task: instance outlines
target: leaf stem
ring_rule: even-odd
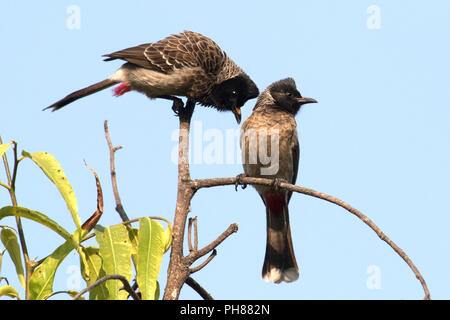
[[[8,186],[7,188],[9,192],[11,200],[13,206],[18,207],[17,200],[15,193],[15,182],[19,161],[17,158],[17,142],[13,140],[14,160],[14,164],[13,173],[12,177],[11,174],[8,163],[6,153],[4,153],[2,157],[8,182]],[[30,261],[24,234],[22,224],[20,217],[15,217],[17,227],[22,250],[25,263],[26,277],[25,299],[29,299],[29,281],[31,277],[33,270],[33,263]],[[3,142],[0,136],[0,144],[4,143]]]

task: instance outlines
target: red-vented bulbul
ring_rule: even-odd
[[[220,111],[232,111],[239,124],[241,117],[240,107],[244,105],[247,100],[258,97],[259,91],[257,86],[243,70],[237,66],[213,40],[201,34],[189,31],[185,31],[179,34],[172,35],[160,41],[141,45],[105,55],[107,61],[118,59],[128,61],[112,75],[106,79],[90,86],[72,93],[45,109],[57,110],[78,99],[109,87],[118,83],[122,83],[114,89],[115,96],[119,96],[131,90],[135,90],[144,94],[151,98],[163,98],[173,100],[175,108],[182,106],[182,100],[175,96],[183,96],[204,106],[211,106]]]
[[[299,146],[295,116],[303,104],[318,102],[313,99],[301,96],[292,77],[271,84],[265,91],[260,94],[252,113],[243,124],[241,130],[241,143],[244,171],[247,176],[275,179],[275,182],[285,181],[292,184],[296,183],[299,159]],[[294,253],[289,222],[288,206],[292,193],[278,188],[274,182],[274,186],[255,186],[266,207],[267,227],[267,240],[265,258],[262,272],[262,276],[265,281],[279,283],[283,281],[290,282],[297,280],[299,275],[299,271]]]

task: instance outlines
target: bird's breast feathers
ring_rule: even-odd
[[[291,116],[267,117],[257,111],[251,115],[245,122],[242,127],[241,134],[241,146],[243,150],[243,164],[246,174],[250,176],[266,178],[279,178],[287,181],[292,182],[294,176],[293,157],[293,153],[294,147],[298,142],[295,119]]]

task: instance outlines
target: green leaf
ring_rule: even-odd
[[[21,257],[21,251],[16,234],[12,229],[3,228],[1,232],[1,240],[8,252],[15,266],[16,272],[24,289],[26,287],[25,283],[24,270]]]
[[[18,298],[16,299],[20,300],[20,298],[18,293],[13,287],[9,285],[5,285],[5,286],[0,287],[0,297],[3,296],[8,296],[14,298]]]
[[[104,269],[106,275],[117,274],[124,276],[129,282],[132,276],[131,253],[131,245],[129,235],[127,229],[124,225],[120,224],[109,227],[104,227],[97,225],[95,228],[96,239],[99,245],[99,252],[103,260],[102,268]],[[125,290],[118,291],[124,285],[118,280],[110,280],[105,283],[109,293],[108,299],[115,300],[123,300],[127,299],[128,294]]]
[[[60,246],[48,257],[35,269],[30,279],[29,290],[30,288],[30,300],[43,300],[47,298],[52,294],[53,290],[53,285],[54,279],[57,269],[61,263],[70,252],[75,249],[74,242],[70,239]]]
[[[60,165],[54,157],[50,154],[46,152],[39,152],[31,154],[23,150],[22,155],[31,159],[39,166],[46,175],[56,186],[59,191],[63,197],[70,212],[77,229],[81,229],[81,222],[80,218],[78,214],[78,208],[76,198],[73,189]]]
[[[95,247],[83,247],[82,251],[85,257],[86,258],[80,260],[81,266],[81,272],[88,286],[106,275],[102,267],[102,258],[99,254],[99,248]],[[89,292],[89,296],[90,300],[105,300],[109,298],[109,293],[105,281],[103,283],[95,287]]]
[[[128,230],[131,246],[131,257],[135,267],[137,266],[138,248],[138,229],[134,228],[131,228],[131,226],[129,226]]]
[[[166,244],[165,239],[164,230],[161,224],[157,221],[147,218],[142,218],[140,221],[139,231],[138,250],[137,279],[143,300],[154,300],[156,297],[155,293],[157,288],[157,281]]]
[[[12,143],[7,143],[9,144],[0,144],[0,158],[2,157],[4,153],[5,153]]]
[[[30,219],[43,225],[49,228],[54,231],[60,235],[66,240],[72,239],[71,234],[62,227],[56,222],[45,215],[39,212],[27,209],[28,208],[7,206],[0,209],[0,220],[8,216],[16,216],[25,218]]]
[[[155,296],[154,300],[158,300],[160,296],[160,285],[158,281],[156,281]]]
[[[165,253],[170,249],[172,242],[172,228],[171,224],[169,224],[165,231],[163,236],[164,248],[164,253]]]

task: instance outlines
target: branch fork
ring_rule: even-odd
[[[184,256],[183,249],[184,236],[188,214],[191,210],[190,203],[196,191],[192,186],[192,180],[190,176],[189,163],[189,141],[190,123],[195,106],[195,102],[188,100],[185,107],[178,109],[178,114],[180,126],[178,153],[179,158],[178,163],[178,185],[177,200],[173,228],[173,239],[168,272],[167,282],[164,295],[164,299],[169,300],[174,300],[178,299],[182,285],[186,282],[203,297],[204,296],[211,298],[209,294],[205,296],[205,292],[189,275],[200,270],[208,264],[217,254],[216,247],[233,233],[237,231],[237,224],[232,224],[215,240],[201,249],[198,249],[198,241],[197,218],[190,218],[188,225],[188,242],[189,252],[187,256]],[[196,267],[191,268],[192,263],[211,252],[210,256]],[[194,235],[194,243],[192,243],[192,231]]]
[[[166,300],[175,300],[179,298],[180,290],[185,282],[203,298],[207,300],[212,300],[211,295],[194,280],[189,276],[203,268],[217,255],[216,247],[232,234],[238,230],[238,225],[233,223],[225,231],[209,244],[198,250],[197,216],[188,220],[188,214],[191,210],[190,204],[193,197],[199,189],[221,186],[234,185],[236,192],[239,185],[243,189],[248,185],[262,185],[304,194],[336,204],[354,215],[365,223],[405,261],[421,284],[425,294],[424,300],[430,300],[430,294],[424,279],[416,267],[404,251],[382,232],[380,228],[361,212],[343,201],[332,196],[310,189],[290,184],[285,181],[251,177],[241,174],[233,178],[191,179],[189,167],[189,135],[191,118],[195,107],[195,102],[188,100],[185,107],[177,108],[180,124],[179,147],[178,154],[179,158],[178,165],[178,185],[177,198],[173,228],[173,239],[164,298]],[[116,209],[124,221],[128,220],[118,195],[114,164],[114,153],[122,147],[113,147],[110,140],[106,120],[105,122],[105,132],[110,150],[111,166],[111,174],[116,202]],[[184,236],[187,219],[188,221],[188,243],[189,253],[184,257],[183,248]],[[201,263],[195,267],[190,267],[198,260],[209,253],[211,254]]]

